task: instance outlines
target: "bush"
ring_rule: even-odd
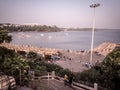
[[[100,66],[95,66],[88,70],[86,70],[80,73],[76,74],[75,80],[79,82],[80,81],[82,81],[92,83],[97,82],[99,85],[109,89],[110,90],[119,90],[120,86],[120,49],[118,49],[114,51],[108,55],[106,57],[103,62],[102,62]]]
[[[75,80],[77,81],[81,81],[81,80],[85,82],[89,82],[92,83],[96,82],[99,75],[99,72],[97,71],[93,68],[92,68],[88,70],[86,70],[77,74],[76,75]]]

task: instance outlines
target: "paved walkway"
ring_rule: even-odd
[[[46,79],[48,80],[44,79],[46,80],[42,80],[38,81],[40,80],[35,80],[29,83],[31,84],[30,87],[32,88],[34,89],[32,89],[25,87],[18,88],[17,90],[85,90],[83,89],[78,89],[78,88],[73,86],[69,87],[70,86],[65,86],[63,82],[61,81],[56,80],[54,79],[55,80],[49,79],[51,80]]]
[[[32,89],[24,86],[22,87],[16,87],[18,88],[14,90],[34,90]]]
[[[43,88],[44,86],[47,87],[47,90],[81,90],[83,89],[78,89],[72,86],[71,87],[67,86],[64,85],[64,83],[57,80],[44,80],[42,84]]]

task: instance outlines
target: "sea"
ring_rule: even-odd
[[[68,49],[70,50],[74,50],[78,51],[83,50],[90,50],[91,44],[92,31],[90,30],[86,30],[88,31],[81,30],[83,31],[68,31],[52,32],[38,32],[34,31],[24,32],[13,32],[8,34],[12,35],[12,42],[10,43],[14,44],[23,45],[27,45],[37,47],[48,48],[52,48],[68,50]],[[94,48],[103,43],[106,42],[120,43],[120,30],[118,29],[107,29],[103,30],[104,29],[95,31],[94,36]]]

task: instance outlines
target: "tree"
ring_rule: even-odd
[[[109,54],[105,59],[102,64],[102,67],[101,68],[103,72],[102,75],[104,77],[104,81],[105,87],[108,87],[113,90],[119,90],[120,86],[120,50],[118,50],[120,49],[116,50]]]
[[[33,59],[37,58],[37,53],[36,53],[32,51],[30,51],[27,56],[29,58]]]
[[[99,85],[109,89],[110,90],[119,90],[120,86],[120,49],[117,49],[115,50],[108,55],[106,57],[103,61],[99,66],[93,66],[93,67],[89,69],[84,71],[77,74],[76,75],[76,81],[82,81],[92,83],[97,82]]]
[[[11,50],[4,47],[0,47],[0,65],[1,63],[0,67],[1,71],[2,70],[4,69],[1,69],[2,67],[2,63],[4,63],[7,58],[11,58],[14,57],[14,53],[15,55],[14,50]]]
[[[20,55],[14,52],[16,51],[12,50],[2,47],[0,47],[0,72],[1,70],[4,74],[9,75],[15,76],[13,77],[15,78],[17,83],[19,83],[20,77],[20,71],[21,69],[22,84],[24,84],[25,79],[26,81],[27,76],[27,72],[29,68],[29,66],[26,60]]]
[[[9,43],[12,39],[12,36],[8,35],[8,32],[4,30],[1,30],[0,33],[0,43],[3,43],[4,41]]]

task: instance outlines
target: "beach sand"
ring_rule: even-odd
[[[62,58],[59,60],[54,61],[54,63],[63,67],[64,68],[66,68],[72,71],[73,72],[80,72],[87,69],[91,67],[90,62],[89,64],[90,60],[90,52],[86,53],[81,53],[77,54],[73,52],[69,53],[68,52],[64,52],[64,54],[63,52],[64,58]],[[97,53],[93,53],[93,56],[92,65],[95,65],[96,62],[102,62],[104,59],[106,57]]]
[[[93,55],[92,66],[90,63],[90,51],[83,50],[79,51],[65,50],[56,49],[48,48],[41,48],[25,45],[19,45],[7,43],[4,43],[0,44],[0,46],[4,46],[4,47],[17,51],[15,52],[19,51],[23,51],[28,52],[32,51],[36,53],[41,54],[44,56],[46,54],[55,55],[53,54],[58,55],[59,55],[60,52],[59,60],[57,59],[53,60],[53,64],[54,63],[61,66],[62,67],[66,69],[68,69],[72,71],[73,72],[80,72],[89,68],[97,63],[102,62],[106,56],[107,55],[114,50],[117,44],[109,42],[106,42],[93,49]]]

